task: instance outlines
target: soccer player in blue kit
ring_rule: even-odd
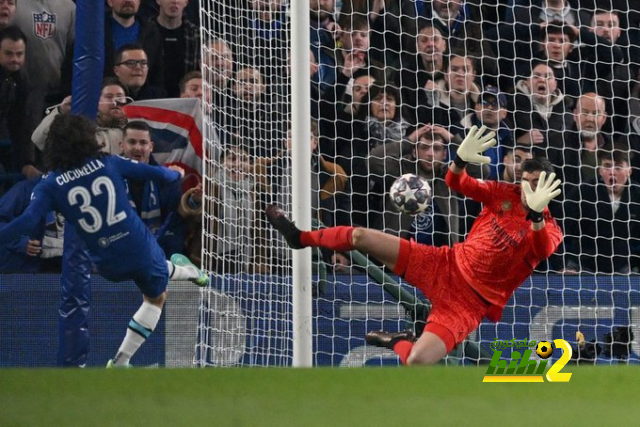
[[[108,361],[107,367],[127,367],[131,358],[152,332],[158,323],[166,297],[166,289],[169,279],[189,280],[200,286],[207,286],[209,278],[180,254],[174,254],[168,263],[164,253],[147,227],[131,207],[124,184],[124,178],[153,180],[171,182],[181,179],[184,171],[147,165],[103,153],[96,139],[95,125],[84,117],[68,114],[57,117],[52,124],[44,149],[45,164],[49,172],[33,190],[31,203],[22,215],[0,229],[0,239],[7,241],[28,233],[50,211],[60,212],[66,218],[66,226],[72,225],[89,250],[91,260],[101,275],[111,281],[133,280],[143,294],[143,303],[130,322],[126,335],[114,359]]]

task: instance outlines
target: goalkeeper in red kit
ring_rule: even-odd
[[[561,192],[551,164],[547,159],[539,157],[527,160],[522,165],[521,184],[476,180],[465,172],[466,163],[490,163],[490,158],[480,153],[496,144],[494,132],[484,135],[486,128],[473,127],[458,149],[457,156],[450,166],[445,181],[451,189],[482,203],[484,207],[465,241],[452,246],[435,247],[406,240],[375,230],[342,226],[312,231],[300,231],[278,206],[272,205],[266,209],[267,220],[281,233],[292,248],[323,247],[342,252],[356,249],[374,257],[421,291],[433,304],[423,333],[417,341],[411,331],[392,333],[380,331],[369,332],[365,338],[369,344],[389,348],[398,354],[403,364],[412,365],[437,363],[476,329],[485,317],[492,321],[499,321],[503,309],[513,293],[532,272],[539,263],[555,252],[562,239],[562,232],[548,211],[547,204]]]

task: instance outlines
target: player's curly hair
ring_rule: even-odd
[[[94,123],[86,118],[78,115],[68,114],[64,114],[56,117],[53,121],[46,139],[44,154],[44,161],[46,169],[50,171],[58,169],[64,171],[80,167],[91,157],[102,157],[106,155],[102,150],[101,145],[97,142],[96,135],[96,127]]]

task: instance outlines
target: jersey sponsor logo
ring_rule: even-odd
[[[103,248],[107,248],[110,244],[109,238],[103,237],[98,240],[98,245]]]
[[[57,14],[51,14],[43,10],[43,12],[39,13],[33,13],[34,31],[34,35],[42,40],[46,40],[52,38],[56,33]]]
[[[518,236],[518,240],[511,236],[507,230],[500,226],[499,222],[495,218],[491,218],[491,223],[490,221],[491,228],[494,233],[491,237],[494,243],[498,247],[504,245],[504,250],[508,246],[513,248],[517,247],[521,240],[524,234]]]

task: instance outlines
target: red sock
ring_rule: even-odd
[[[354,227],[346,226],[339,226],[312,231],[304,231],[301,233],[300,240],[304,246],[317,247],[322,247],[331,249],[337,252],[346,252],[354,249],[352,242],[352,236]]]
[[[400,340],[394,345],[393,350],[400,358],[402,364],[405,365],[413,347],[414,343],[410,341],[404,340]]]

